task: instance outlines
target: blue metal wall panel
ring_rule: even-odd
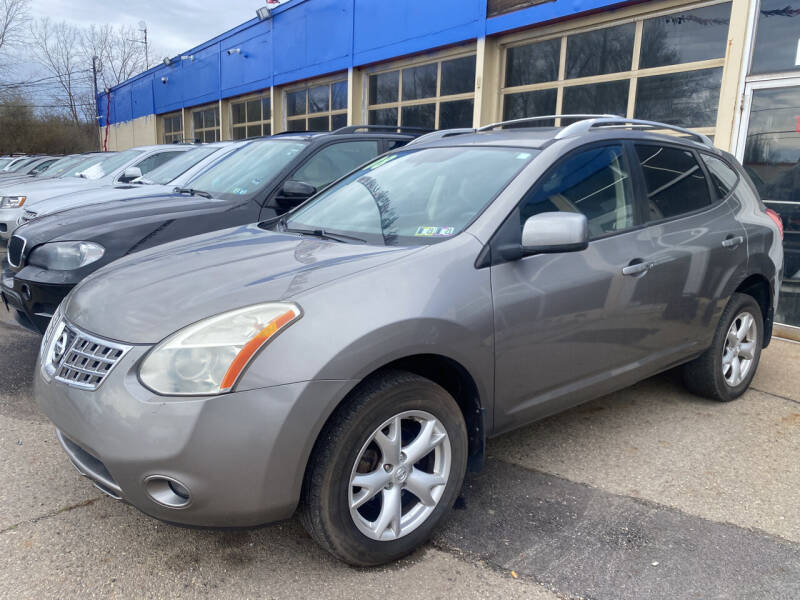
[[[407,0],[399,2],[368,0],[353,0],[355,8],[354,30],[358,33],[354,38],[354,63],[364,64],[480,37],[482,34],[486,11],[486,0]]]
[[[154,113],[153,80],[153,75],[151,74],[146,77],[135,80],[131,85],[131,111],[133,119],[149,115]]]
[[[271,19],[262,22],[253,19],[185,53],[196,57],[194,61],[182,61],[177,56],[170,66],[160,65],[112,89],[111,123],[115,123],[155,113],[160,114],[195,105],[364,65],[463,42],[578,14],[626,3],[619,0],[557,0],[490,19],[485,18],[487,0],[294,0],[273,10]],[[101,93],[98,97],[101,126],[105,121],[105,96]],[[243,53],[229,56],[226,50],[239,47]],[[167,77],[167,84],[161,82],[161,77]]]

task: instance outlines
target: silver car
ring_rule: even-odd
[[[689,390],[720,401],[734,400],[748,388],[770,336],[782,269],[780,219],[765,210],[741,166],[699,134],[681,130],[686,139],[656,133],[668,125],[606,117],[581,119],[566,127],[507,128],[502,124],[475,131],[436,132],[365,165],[279,219],[186,239],[129,256],[85,279],[62,304],[43,340],[35,386],[36,401],[57,427],[57,436],[73,464],[102,490],[163,521],[204,526],[249,526],[287,518],[298,510],[307,530],[325,549],[352,565],[375,565],[403,556],[425,541],[453,507],[467,470],[481,467],[486,439],[680,365]]]

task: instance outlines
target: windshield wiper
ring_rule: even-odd
[[[367,244],[366,240],[353,236],[337,233],[332,233],[320,228],[316,229],[299,229],[284,227],[285,232],[307,235],[344,243],[351,241]]]
[[[174,192],[182,194],[188,194],[192,196],[201,196],[210,199],[213,197],[210,193],[200,190],[189,188],[185,188],[175,187]]]

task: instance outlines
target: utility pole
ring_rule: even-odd
[[[93,86],[94,95],[93,96],[93,100],[95,116],[95,125],[97,138],[98,150],[101,150],[99,132],[99,120],[98,99],[97,76],[97,65],[98,57],[93,55],[92,60]]]
[[[139,24],[140,29],[143,33],[145,55],[146,69],[149,70],[149,58],[148,35],[148,31],[146,22],[142,20]]]

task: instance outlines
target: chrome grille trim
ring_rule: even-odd
[[[23,237],[14,234],[8,242],[7,251],[7,259],[10,265],[15,268],[19,268],[21,264],[27,242]]]
[[[48,349],[45,359],[51,361],[50,366],[55,380],[70,386],[90,391],[94,391],[101,385],[108,375],[131,348],[130,346],[104,340],[83,332],[65,320],[63,328],[59,333],[59,339],[49,331],[50,337],[46,341]],[[55,345],[65,336],[65,349],[62,355],[53,360]],[[59,331],[60,327],[54,327],[53,332]]]

